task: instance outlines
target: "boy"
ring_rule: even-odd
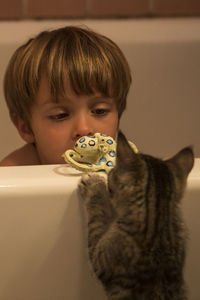
[[[71,26],[43,32],[17,49],[10,61],[4,78],[4,92],[11,119],[16,127],[21,137],[27,143],[23,147],[15,151],[2,160],[0,166],[32,165],[41,164],[59,164],[65,162],[61,156],[67,149],[73,148],[75,142],[80,136],[93,134],[97,132],[103,133],[116,138],[120,118],[126,106],[126,98],[131,82],[131,76],[130,69],[126,60],[118,46],[109,39],[90,30],[77,27]]]

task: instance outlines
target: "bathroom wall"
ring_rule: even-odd
[[[162,157],[170,156],[186,145],[194,145],[195,157],[200,157],[200,148],[199,129],[200,121],[199,117],[200,105],[199,97],[200,93],[200,86],[199,82],[200,74],[200,18],[172,18],[132,19],[102,19],[40,20],[0,21],[0,134],[1,138],[0,159],[12,150],[23,144],[10,121],[4,99],[2,87],[5,68],[12,53],[19,45],[42,30],[73,24],[78,25],[84,24],[95,30],[108,36],[120,46],[129,61],[133,77],[133,83],[129,94],[127,109],[121,121],[121,127],[127,135],[129,139],[133,140],[141,151]]]
[[[44,1],[36,0],[9,0],[0,2],[0,18],[4,19],[9,18],[15,18],[19,19],[30,18],[47,18],[78,17],[86,18],[97,17],[129,17],[170,16],[196,16],[200,15],[200,2],[197,0],[127,0],[120,1],[122,0],[75,0],[42,0]]]

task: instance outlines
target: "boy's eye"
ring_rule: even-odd
[[[49,117],[50,119],[59,121],[60,120],[64,120],[69,117],[69,114],[67,113],[59,113],[61,114],[52,115]]]
[[[98,108],[93,110],[92,109],[92,113],[96,115],[100,116],[104,115],[110,111],[107,109],[102,108]]]

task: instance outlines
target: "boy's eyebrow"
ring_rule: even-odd
[[[58,102],[57,101],[53,101],[53,98],[48,98],[50,99],[46,99],[42,104],[41,102],[41,106],[45,106],[51,104],[57,104]]]
[[[112,102],[113,100],[113,98],[105,96],[94,96],[96,97],[92,97],[88,100],[91,101],[97,101],[97,100],[101,102]]]
[[[54,97],[47,98],[42,104],[42,106],[45,106],[51,104],[62,104],[62,102],[67,101],[70,103],[70,102],[74,102],[73,101],[70,97],[65,96],[61,97],[63,96],[56,98],[56,102]],[[99,101],[100,102],[113,102],[113,98],[101,95],[91,95],[90,97],[89,95],[88,101],[91,102]]]
[[[55,97],[51,96],[49,97],[44,100],[43,101],[41,104],[43,106],[44,106],[51,104],[60,104],[58,103],[63,102],[64,99],[70,102],[70,98],[66,97]]]

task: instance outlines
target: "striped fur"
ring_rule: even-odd
[[[91,174],[84,175],[80,184],[80,192],[85,201],[88,214],[88,240],[89,256],[94,272],[102,283],[110,300],[187,300],[183,274],[185,254],[186,230],[181,216],[179,204],[185,188],[187,177],[193,166],[193,154],[191,148],[185,148],[170,160],[165,161],[142,154],[135,154],[128,144],[124,135],[120,132],[118,138],[116,167],[108,174],[108,183],[101,177],[96,174]]]

